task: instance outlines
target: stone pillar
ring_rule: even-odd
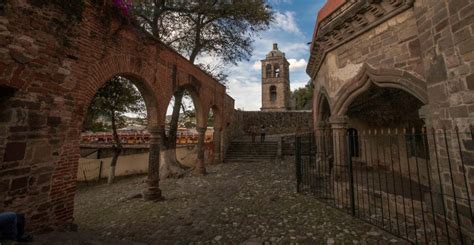
[[[336,181],[344,180],[347,174],[346,168],[347,166],[348,148],[346,134],[347,136],[347,121],[345,117],[339,117],[337,118],[332,118],[330,122],[331,126],[333,142],[333,148],[334,176]]]
[[[206,174],[206,170],[204,164],[204,147],[205,133],[207,128],[203,127],[199,127],[197,128],[198,134],[198,141],[197,146],[198,152],[197,157],[197,161],[195,169],[195,173],[199,175],[203,175]]]
[[[214,133],[213,137],[214,145],[214,164],[218,164],[222,162],[221,145],[221,140],[222,128],[214,128]]]
[[[159,178],[160,156],[160,127],[154,127],[149,129],[150,134],[149,151],[149,155],[148,176],[146,181],[147,187],[144,192],[144,196],[145,200],[158,201],[163,199],[161,191],[159,187]]]
[[[347,122],[345,117],[340,117],[336,118],[331,118],[330,122],[331,126],[333,147],[333,166],[331,176],[333,180],[333,189],[335,193],[335,198],[338,199],[337,202],[344,207],[349,207],[350,200],[348,184],[349,180],[348,175],[348,166],[347,162],[349,155],[348,157],[347,130]]]

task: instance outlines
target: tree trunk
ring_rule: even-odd
[[[185,173],[185,170],[177,160],[176,157],[176,148],[172,149],[170,149],[162,150],[160,154],[160,167],[159,171],[160,175],[160,179],[173,178],[178,178],[182,177]]]
[[[113,184],[115,176],[115,171],[118,158],[121,152],[120,150],[116,149],[114,149],[114,153],[112,159],[109,170],[108,181],[106,182],[110,185],[111,184]]]
[[[114,141],[113,148],[114,153],[110,166],[109,172],[108,179],[107,183],[110,185],[114,182],[116,165],[117,165],[118,158],[121,153],[123,149],[120,138],[118,135],[116,123],[116,119],[115,112],[113,109],[111,112],[111,121],[113,133],[113,137]]]
[[[170,123],[170,127],[169,132],[167,137],[163,129],[161,138],[162,144],[160,155],[160,179],[170,178],[172,177],[177,178],[182,177],[184,173],[184,169],[178,161],[176,157],[176,147],[177,131],[180,111],[182,103],[182,99],[184,95],[184,90],[180,89],[174,94],[175,100],[172,116]]]

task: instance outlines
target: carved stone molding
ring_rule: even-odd
[[[349,0],[341,7],[319,23],[314,37],[309,63],[307,67],[307,72],[313,79],[318,72],[326,54],[331,51],[350,41],[368,31],[392,17],[412,7],[415,0]]]

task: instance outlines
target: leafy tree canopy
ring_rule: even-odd
[[[217,58],[227,64],[233,64],[249,58],[252,52],[252,38],[257,32],[267,29],[272,19],[272,11],[270,6],[266,4],[264,0],[241,0],[237,1],[223,0],[139,0],[134,2],[134,12],[142,26],[156,37],[186,56],[194,63],[199,55],[206,54]]]
[[[123,77],[117,76],[108,81],[103,87],[99,89],[92,101],[90,106],[89,106],[84,127],[85,130],[100,131],[109,129],[108,124],[114,119],[117,127],[121,127],[125,126],[125,113],[133,113],[145,118],[146,113],[146,108],[145,103],[140,93],[134,85],[130,81]]]
[[[293,97],[295,100],[295,109],[298,110],[308,110],[312,108],[313,88],[311,81],[309,81],[306,85],[305,87],[297,89],[292,93]]]

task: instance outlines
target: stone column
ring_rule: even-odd
[[[214,141],[214,164],[218,164],[222,162],[221,151],[221,140],[222,128],[214,128],[213,143]]]
[[[159,187],[159,178],[160,156],[160,127],[154,127],[149,129],[150,136],[149,149],[149,155],[148,176],[146,181],[147,187],[144,192],[144,196],[145,200],[158,201],[163,199],[161,191]]]
[[[198,141],[197,146],[198,152],[197,157],[197,161],[195,169],[195,173],[199,175],[203,175],[206,174],[206,170],[204,164],[204,147],[205,133],[207,128],[203,127],[199,127],[197,128],[198,134]]]
[[[347,136],[347,121],[345,117],[338,117],[336,118],[331,118],[330,123],[332,132],[333,142],[333,158],[335,175],[336,181],[345,179],[347,171],[345,171],[347,166],[348,148],[346,134]]]
[[[347,130],[347,120],[343,117],[339,117],[337,118],[331,118],[330,122],[332,134],[333,154],[333,164],[331,176],[333,185],[333,190],[338,203],[345,207],[349,207],[350,203],[349,189],[348,166],[348,162],[347,164],[348,157]]]

